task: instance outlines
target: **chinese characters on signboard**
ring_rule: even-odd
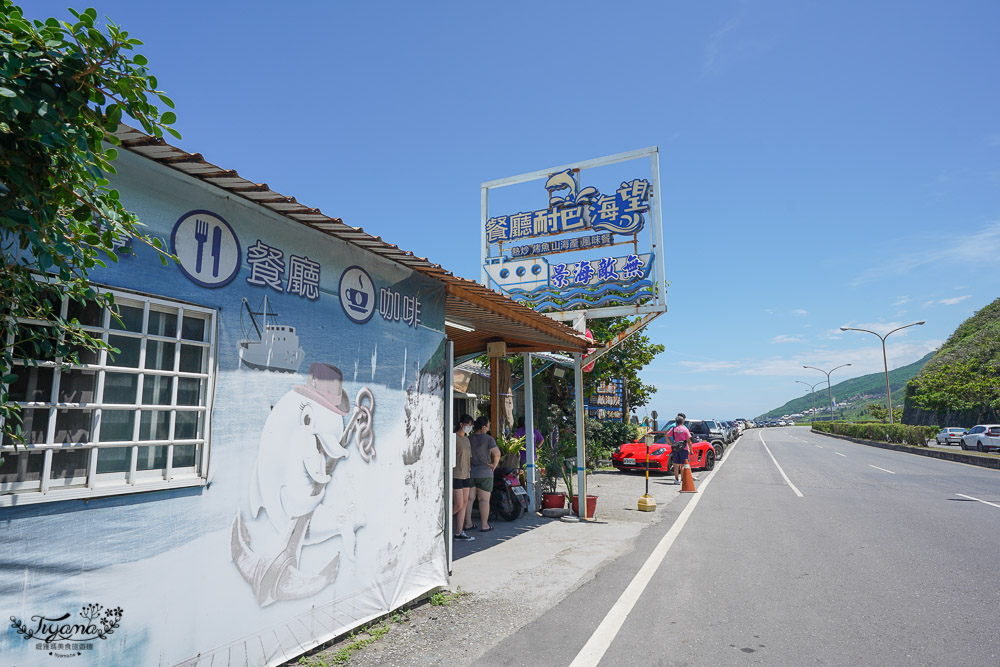
[[[293,254],[289,256],[287,281],[284,277],[286,267],[283,250],[267,245],[259,238],[255,243],[247,248],[246,261],[250,269],[250,276],[246,278],[246,282],[251,285],[269,287],[278,291],[301,296],[311,300],[319,299],[320,264],[305,257],[301,257]]]
[[[586,407],[587,415],[592,418],[609,421],[622,421],[622,380],[613,380],[609,382],[601,382],[597,385],[594,395],[590,397]]]
[[[544,209],[486,218],[484,272],[508,296],[539,311],[572,310],[576,308],[638,303],[653,296],[651,274],[654,257],[651,252],[639,252],[639,233],[645,226],[645,216],[650,210],[651,185],[646,179],[624,180],[613,194],[603,194],[594,186],[579,188],[577,170],[567,169],[550,176],[544,185],[549,194],[549,207]],[[560,253],[577,253],[566,261],[553,263],[545,257]],[[616,253],[611,249],[617,245],[629,245],[629,252]],[[541,240],[536,237],[564,234],[563,238]],[[515,243],[526,239],[536,239],[530,243]]]

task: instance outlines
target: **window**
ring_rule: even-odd
[[[10,398],[20,405],[25,443],[16,449],[7,439],[2,444],[3,463],[0,467],[0,506],[116,494],[204,484],[207,469],[214,359],[215,310],[111,289],[120,319],[113,318],[111,311],[63,299],[61,316],[76,320],[94,337],[100,337],[119,352],[81,352],[79,364],[64,366],[61,358],[15,362],[16,381],[9,386]]]

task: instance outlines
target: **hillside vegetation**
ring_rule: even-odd
[[[885,375],[883,371],[846,380],[833,385],[832,392],[838,407],[846,407],[844,418],[853,418],[871,403],[885,402]],[[890,387],[893,393],[894,407],[902,404],[903,396],[902,392],[908,381],[914,378],[935,353],[932,352],[917,361],[889,372]],[[801,413],[812,408],[813,402],[809,392],[805,392],[803,396],[791,400],[779,407],[766,412],[758,418],[769,419],[791,414]],[[829,406],[827,389],[825,383],[816,389],[816,407]],[[816,372],[818,382],[823,376]]]
[[[915,378],[907,384],[903,419],[904,423],[970,427],[978,423],[995,422],[1000,418],[1000,299],[997,299],[963,322]]]

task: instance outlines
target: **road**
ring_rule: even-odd
[[[703,490],[667,507],[670,516],[641,535],[635,550],[613,562],[541,618],[517,632],[479,661],[479,665],[630,665],[1000,665],[1000,578],[1000,472],[870,447],[810,433],[807,427],[752,429],[730,448],[718,469],[702,481]]]

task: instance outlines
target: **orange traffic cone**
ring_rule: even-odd
[[[697,491],[695,487],[690,465],[686,462],[682,470],[682,486],[680,490],[681,493],[696,493]]]

